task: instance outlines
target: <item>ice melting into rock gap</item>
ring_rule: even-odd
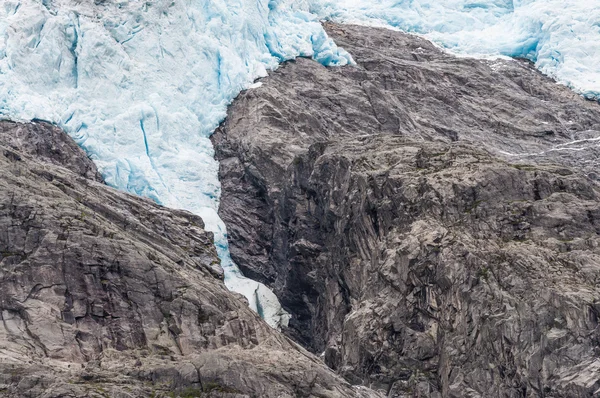
[[[325,65],[346,65],[352,58],[330,40],[315,17],[309,14],[304,3],[285,0],[118,0],[99,2],[68,0],[3,0],[0,5],[0,118],[23,120],[44,119],[58,124],[78,142],[96,163],[109,185],[150,198],[166,206],[185,209],[202,216],[208,230],[214,232],[216,248],[222,261],[228,287],[245,295],[253,308],[274,327],[287,322],[289,315],[283,311],[275,295],[262,284],[243,277],[229,255],[225,226],[217,215],[220,193],[218,170],[209,136],[225,117],[227,106],[241,90],[251,87],[254,79],[264,76],[281,62],[299,56],[312,57]]]
[[[109,0],[98,2],[74,0],[1,0],[0,5],[0,118],[23,120],[44,119],[58,124],[88,152],[110,185],[151,199],[166,206],[185,209],[202,216],[209,231],[215,232],[215,244],[225,270],[227,287],[246,295],[252,307],[274,326],[286,323],[288,318],[273,293],[261,284],[243,277],[229,255],[225,226],[217,215],[220,193],[218,170],[209,136],[226,115],[226,107],[241,90],[259,86],[251,83],[281,62],[298,56],[311,57],[325,65],[346,65],[352,58],[328,38],[317,18],[389,27],[421,34],[459,55],[503,55],[525,57],[535,62],[538,68],[591,99],[600,95],[600,2],[577,0],[411,0]]]

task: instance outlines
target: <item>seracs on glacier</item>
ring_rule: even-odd
[[[111,186],[151,198],[166,206],[185,209],[201,216],[214,235],[229,289],[245,294],[253,308],[273,326],[287,323],[288,317],[273,293],[263,285],[243,277],[229,256],[225,226],[217,215],[220,193],[218,170],[209,136],[226,115],[226,107],[237,94],[284,60],[307,55],[328,66],[352,63],[351,57],[328,38],[317,19],[383,26],[421,34],[455,53],[474,56],[504,55],[530,58],[541,70],[590,98],[600,96],[600,1],[591,0],[221,0],[0,0],[0,117],[21,120],[44,119],[58,124],[86,150]]]

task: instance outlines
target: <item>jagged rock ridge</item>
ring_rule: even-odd
[[[354,56],[357,67],[325,68],[306,58],[285,64],[258,88],[243,93],[229,109],[228,118],[213,136],[223,189],[220,214],[228,226],[232,256],[246,274],[272,286],[286,309],[293,314],[288,333],[315,353],[324,352],[326,363],[353,383],[379,388],[390,397],[588,397],[600,395],[600,287],[600,205],[597,178],[598,148],[593,140],[600,136],[600,108],[539,73],[527,61],[487,61],[452,57],[421,38],[387,30],[353,26],[327,25],[328,33]]]

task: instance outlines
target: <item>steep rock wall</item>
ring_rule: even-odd
[[[600,209],[596,170],[598,150],[594,140],[600,136],[600,108],[540,74],[527,61],[485,61],[449,56],[421,38],[387,30],[351,26],[327,25],[327,32],[354,57],[358,66],[328,69],[304,58],[289,63],[262,81],[262,87],[243,93],[230,108],[228,118],[213,136],[223,189],[220,214],[228,227],[232,256],[246,274],[271,285],[292,317],[287,333],[314,352],[323,354],[327,364],[353,382],[379,388],[390,396],[464,397],[593,396],[600,389],[598,330],[600,258]]]

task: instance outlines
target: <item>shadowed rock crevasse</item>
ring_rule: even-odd
[[[62,131],[45,123],[20,124],[2,121],[0,129],[0,397],[125,397],[130,398],[191,396],[214,397],[379,397],[376,393],[365,388],[354,388],[331,371],[318,359],[267,325],[251,310],[243,297],[226,289],[211,234],[205,232],[202,220],[189,212],[164,208],[147,199],[138,198],[103,185],[94,165]]]

